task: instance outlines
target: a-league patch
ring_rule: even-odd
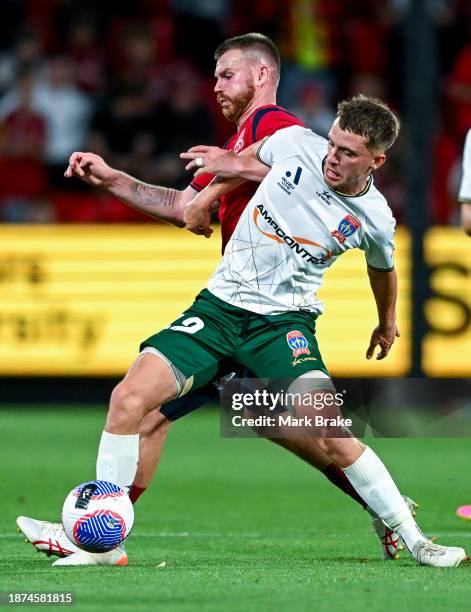
[[[360,222],[353,215],[348,215],[341,220],[338,226],[337,230],[333,230],[330,235],[334,236],[342,245],[346,240],[346,239],[356,232],[360,226]]]
[[[303,333],[297,330],[294,330],[287,333],[286,338],[287,342],[289,346],[293,352],[293,357],[296,358],[303,354],[310,355],[310,351],[308,347],[308,342]]]

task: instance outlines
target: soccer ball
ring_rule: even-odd
[[[65,499],[62,512],[62,524],[68,538],[80,548],[90,552],[106,552],[118,546],[129,534],[132,528],[134,520],[134,510],[128,495],[125,491],[113,483],[99,480],[94,480],[79,485],[72,490]]]

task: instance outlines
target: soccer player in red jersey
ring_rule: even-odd
[[[225,149],[239,153],[254,143],[284,128],[295,125],[303,125],[301,121],[284,109],[276,105],[276,94],[280,73],[280,60],[277,48],[272,41],[263,35],[253,33],[226,40],[216,49],[215,94],[225,118],[237,124],[237,132],[226,142]],[[104,189],[138,210],[179,227],[185,227],[184,216],[185,208],[214,179],[212,175],[204,174],[195,178],[187,188],[181,191],[175,189],[146,184],[122,172],[108,166],[102,158],[92,153],[74,152],[64,176],[76,176],[90,184]],[[139,463],[136,477],[129,492],[133,504],[149,485],[158,464],[167,433],[173,421],[187,414],[207,401],[209,393],[198,390],[154,410],[144,418],[139,434]],[[127,555],[121,547],[109,553],[94,555],[77,551],[62,532],[60,525],[19,516],[18,525],[29,541],[41,551],[63,557],[70,555],[70,564],[127,564]],[[330,461],[327,456],[307,438],[291,439],[273,440],[321,471],[327,478],[364,508],[369,509],[358,495],[341,469]],[[220,199],[219,214],[221,225],[223,251],[246,205],[257,189],[258,182],[244,182]],[[373,524],[381,542],[383,559],[396,558],[399,537],[384,526],[379,517],[372,514]],[[255,178],[262,181],[264,174]]]
[[[238,131],[227,141],[224,148],[235,153],[239,153],[256,142],[274,133],[280,129],[294,125],[303,125],[301,121],[284,109],[273,104],[269,104],[256,109],[247,116],[238,127]],[[259,184],[252,181],[246,181],[221,198],[218,214],[221,225],[222,241],[222,252],[232,234],[241,214],[249,200],[255,192]],[[190,186],[199,192],[209,184],[214,177],[208,173],[194,179]],[[227,118],[231,120],[231,115],[228,115],[228,107],[223,105],[227,102],[222,93],[218,98]],[[218,83],[223,79],[227,79],[226,74],[230,74],[223,62],[221,69],[222,75],[218,77]]]

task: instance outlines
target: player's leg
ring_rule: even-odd
[[[440,567],[454,567],[467,557],[463,548],[438,546],[434,544],[423,535],[416,523],[407,504],[397,488],[387,469],[373,450],[360,442],[342,425],[330,425],[331,421],[327,421],[319,427],[314,426],[311,431],[305,431],[308,438],[319,435],[317,443],[331,461],[342,468],[353,487],[368,506],[390,529],[401,537],[413,558],[422,564]],[[304,403],[294,406],[296,417],[312,414],[330,419],[336,416],[341,416],[331,404],[319,408],[320,397],[332,396],[332,388],[316,376],[317,372],[312,372],[313,378],[306,374],[294,381],[288,391],[301,394]],[[312,393],[312,402],[305,402],[308,393]],[[316,405],[315,412],[309,408]]]
[[[156,407],[179,394],[186,379],[176,367],[166,359],[151,352],[141,353],[126,376],[113,391],[105,427],[100,442],[97,461],[96,474],[97,479],[113,482],[125,489],[130,488],[135,479],[139,457],[139,431],[146,415],[155,411]],[[78,551],[53,563],[54,567],[90,565],[128,565],[128,557],[123,547],[121,546],[106,553],[92,553],[84,551]],[[156,453],[147,453],[147,468],[154,470],[158,460]]]
[[[199,317],[191,316],[183,321],[183,325],[173,325],[147,340],[141,347],[142,351],[124,378],[112,392],[105,428],[100,443],[97,462],[97,479],[110,481],[124,488],[131,487],[135,479],[139,454],[139,432],[146,416],[150,413],[155,413],[159,407],[188,391],[192,386],[201,387],[209,382],[217,370],[218,358],[203,345],[202,333],[196,340],[194,335],[205,328],[203,320]],[[137,486],[147,485],[156,467],[160,454],[150,449],[150,445],[157,437],[160,443],[159,452],[162,448],[168,426],[165,421],[159,418],[158,425],[148,442],[144,442],[144,463]],[[207,344],[213,345],[215,334],[206,330]],[[215,338],[222,347],[222,338]],[[185,325],[185,321],[189,321],[189,325]]]
[[[204,387],[192,391],[181,397],[169,402],[157,409],[152,410],[143,418],[139,431],[139,461],[135,479],[129,493],[130,498],[133,503],[137,501],[148,486],[158,465],[168,431],[172,423],[193,411],[205,403],[217,399],[218,393],[215,384],[208,384]],[[61,523],[39,520],[20,515],[17,519],[18,530],[25,536],[25,540],[33,545],[37,551],[44,553],[48,556],[54,555],[60,557],[65,557],[80,551],[67,537]],[[219,373],[228,375],[223,365]]]
[[[138,466],[135,478],[129,492],[129,496],[133,504],[136,502],[149,486],[159,464],[166,438],[172,423],[159,409],[154,409],[147,414],[143,419],[139,431],[139,457]]]
[[[149,485],[158,465],[168,431],[175,420],[187,414],[211,399],[217,399],[214,394],[205,389],[166,404],[159,410],[154,410],[145,416],[142,422],[140,430],[140,442],[139,463],[136,477],[130,492],[131,501],[135,502]],[[288,438],[268,438],[273,442],[291,452],[318,470],[333,484],[349,496],[361,506],[366,509],[367,505],[358,495],[341,468],[334,464],[325,453],[315,444],[305,437],[296,438],[290,437]]]
[[[400,551],[405,549],[400,536],[384,524],[378,515],[368,507],[367,503],[362,499],[352,485],[342,469],[334,463],[318,446],[310,437],[304,436],[300,438],[266,438],[291,452],[318,470],[335,486],[341,491],[350,497],[364,509],[368,511],[371,518],[373,530],[378,536],[381,549],[382,560],[389,561],[397,559]],[[407,496],[403,496],[404,500],[413,516],[415,515],[418,504]]]
[[[139,460],[135,480],[129,492],[129,496],[133,504],[138,500],[148,487],[158,465],[168,431],[173,422],[191,412],[214,397],[216,390],[213,386],[209,386],[204,389],[191,392],[182,398],[169,402],[159,409],[152,410],[143,418],[139,431]],[[40,520],[20,515],[17,519],[18,530],[23,533],[25,540],[33,545],[37,551],[44,553],[48,556],[66,557],[80,550],[69,540],[60,522],[53,522]]]
[[[205,389],[199,390],[166,404],[158,410],[154,410],[147,414],[142,421],[139,433],[140,437],[139,463],[135,479],[129,493],[132,503],[136,501],[148,487],[157,468],[167,434],[173,422],[209,401],[217,399],[214,385],[208,385]],[[273,442],[291,452],[318,470],[333,484],[349,496],[361,506],[366,509],[367,505],[358,495],[341,468],[334,464],[325,453],[315,444],[305,437],[298,438],[290,437],[288,438],[268,438]],[[226,368],[230,368],[229,362]],[[234,368],[238,367],[233,363]],[[212,393],[210,387],[214,389]]]
[[[419,529],[408,507],[387,470],[377,455],[342,427],[332,428],[327,420],[326,430],[318,439],[318,444],[332,462],[342,468],[356,492],[387,526],[400,534],[412,556],[421,563],[438,566],[453,566],[458,564],[467,556],[462,548],[438,547],[425,538]],[[238,359],[260,378],[285,379],[291,377],[296,381],[303,379],[301,389],[303,396],[309,391],[317,398],[324,393],[332,394],[333,389],[315,339],[313,322],[302,313],[294,313],[281,317],[262,317],[262,323],[255,317],[246,325],[247,339],[239,353]],[[313,401],[297,405],[301,415],[304,409],[314,417],[320,413]],[[336,407],[323,401],[322,408],[326,416],[331,416]],[[304,432],[311,438],[319,434],[315,429]],[[290,354],[282,353],[286,343]],[[314,369],[313,376],[308,374]]]
[[[183,397],[165,404],[158,410],[153,410],[144,417],[140,429],[140,442],[139,463],[136,477],[130,492],[131,501],[135,502],[149,485],[158,465],[167,434],[173,422],[211,400],[218,401],[218,395],[214,384],[210,384],[203,389],[195,391]],[[305,437],[295,438],[267,438],[273,442],[291,452],[310,465],[318,470],[333,484],[353,499],[361,506],[366,509],[367,505],[358,495],[341,468],[334,464],[320,447]],[[242,376],[242,372],[236,363],[226,362],[221,368],[218,375],[218,379],[230,371],[234,371],[232,376],[236,375],[235,370],[239,369],[238,375]]]
[[[112,482],[127,490],[132,484],[136,474],[139,455],[139,429],[144,416],[157,407],[175,397],[181,390],[171,365],[163,358],[157,354],[143,353],[137,359],[124,378],[112,392],[106,423],[100,442],[97,461],[97,479]]]
[[[463,548],[437,546],[425,537],[417,525],[403,497],[399,491],[387,469],[373,450],[356,439],[344,427],[325,424],[321,428],[318,444],[334,463],[342,468],[358,494],[392,531],[399,534],[413,558],[423,564],[439,567],[454,567],[467,557]],[[318,398],[323,393],[316,384],[313,393]],[[329,419],[332,415],[332,406],[325,411]],[[331,393],[331,388],[326,388],[324,393]]]
[[[143,435],[139,443],[139,462],[133,486],[130,491],[130,497],[135,501],[148,485],[158,463],[170,422],[179,418],[203,404],[214,389],[205,385],[215,378],[218,371],[219,358],[216,354],[217,348],[221,349],[227,345],[229,336],[237,333],[238,329],[231,322],[231,312],[216,312],[215,306],[205,298],[207,291],[203,291],[197,298],[194,305],[167,329],[146,340],[141,347],[144,351],[152,353],[146,360],[156,358],[155,353],[160,348],[170,357],[169,362],[173,364],[178,362],[180,366],[173,373],[180,379],[180,385],[187,390],[193,386],[196,390],[162,406],[159,413],[155,408],[161,398],[156,398],[146,404],[146,396],[140,397],[140,388],[133,394],[135,370],[141,362],[140,357],[113,395],[113,409],[118,407],[130,398],[129,406],[137,404],[141,420],[139,430]],[[66,537],[61,524],[37,520],[26,517],[18,517],[17,522],[19,528],[30,542],[40,551],[62,557],[78,550]],[[198,341],[189,351],[187,340],[191,337]],[[214,319],[211,325],[205,325],[208,318]],[[105,476],[100,465],[99,472],[101,478]],[[196,374],[194,370],[194,363],[198,364]],[[117,420],[113,413],[109,419]],[[130,475],[124,480],[131,481]],[[189,373],[186,378],[183,372]],[[114,477],[108,473],[109,479]]]
[[[254,332],[254,335],[246,345],[247,350],[238,356],[247,363],[253,363],[261,378],[280,378],[295,377],[313,367],[319,367],[318,375],[328,379],[328,374],[319,351],[315,335],[315,325],[313,317],[306,313],[298,313],[281,317],[259,317],[255,315],[249,323],[247,333]],[[394,560],[402,546],[399,535],[390,530],[360,496],[344,473],[316,443],[314,436],[303,435],[298,437],[291,430],[286,437],[279,432],[272,436],[270,430],[265,437],[285,448],[318,469],[338,488],[357,502],[362,509],[366,509],[371,517],[373,528],[378,537],[383,560]],[[411,511],[415,512],[416,504],[408,498],[404,498]]]
[[[342,469],[338,467],[318,445],[314,443],[309,437],[304,436],[298,438],[294,437],[280,438],[266,438],[292,453],[318,470],[335,486],[344,493],[348,495],[363,508],[367,510],[367,505],[364,500],[360,497],[352,486]]]
[[[167,328],[145,340],[141,345],[141,353],[122,381],[113,391],[105,428],[101,439],[97,463],[97,478],[110,481],[122,487],[131,486],[136,475],[139,438],[138,431],[144,417],[151,411],[177,397],[186,394],[191,388],[198,389],[208,384],[217,373],[219,362],[231,353],[238,331],[234,309],[220,300],[212,300],[208,290],[203,290],[190,308]]]
[[[328,374],[320,353],[315,336],[315,320],[309,313],[297,313],[282,317],[261,317],[254,315],[248,325],[247,333],[254,332],[254,337],[244,346],[247,350],[238,357],[248,363],[253,363],[261,378],[293,378],[313,367],[319,367],[318,375],[328,379]],[[379,539],[382,558],[386,560],[394,560],[402,545],[400,537],[383,524],[381,520],[356,491],[345,474],[316,443],[315,437],[304,434],[298,437],[290,430],[289,435],[284,436],[278,432],[272,437],[269,431],[265,437],[285,448],[321,471],[336,487],[356,501],[362,509],[366,509],[371,517],[373,528]],[[411,512],[415,512],[416,505],[410,498],[405,498]]]
[[[158,465],[166,437],[172,423],[169,419],[158,410],[152,410],[143,418],[139,432],[139,460],[135,480],[129,491],[129,496],[133,504],[140,498],[149,485]],[[44,521],[25,516],[18,516],[17,521],[18,530],[24,535],[26,541],[30,543],[40,552],[44,553],[48,556],[66,557],[81,551],[68,538],[60,522]]]
[[[330,439],[324,448],[327,453],[332,452],[331,457],[343,464],[345,473],[359,494],[378,515],[386,525],[395,532],[399,534],[413,557],[422,564],[440,567],[455,567],[467,557],[463,548],[438,546],[434,544],[423,535],[416,523],[387,469],[373,450],[366,446],[352,463],[350,459],[358,453],[358,446],[353,438],[348,444],[338,444],[336,439]]]
[[[194,390],[183,396],[167,403],[158,409],[153,410],[146,415],[141,423],[140,431],[139,462],[135,479],[129,493],[130,498],[133,503],[139,498],[149,485],[157,468],[166,438],[171,425],[177,420],[192,412],[206,403],[218,399],[218,393],[216,387],[211,383],[200,389]]]
[[[112,393],[105,429],[102,434],[97,461],[97,479],[111,481],[126,489],[134,482],[139,456],[139,429],[144,416],[162,403],[175,396],[179,389],[178,382],[169,364],[162,358],[154,354],[141,354],[137,359],[125,377]],[[127,564],[127,556],[121,547],[112,551],[98,555],[91,555],[80,550],[66,538],[61,525],[18,516],[17,524],[28,540],[39,550],[66,558],[58,560],[66,564],[80,564],[84,561],[91,564],[101,564],[122,565]]]
[[[239,356],[240,360],[252,365],[247,365],[250,371],[257,371],[260,378],[282,379],[287,380],[314,368],[318,368],[318,375],[328,378],[328,373],[319,350],[315,336],[315,320],[310,313],[294,313],[280,316],[262,316],[254,314],[246,324],[248,340]],[[291,430],[286,438],[278,432],[272,437],[268,431],[266,438],[287,449],[323,473],[332,483],[358,503],[362,508],[366,508],[366,504],[357,493],[343,472],[310,437],[303,435],[298,437]]]
[[[198,389],[203,387],[215,377],[221,359],[231,353],[231,329],[230,312],[225,312],[206,301],[202,292],[188,311],[168,328],[151,337],[141,344],[141,353],[123,380],[113,391],[105,427],[100,444],[97,462],[97,479],[110,481],[124,488],[129,487],[135,479],[139,450],[139,429],[145,416],[159,406],[178,396],[185,394],[192,388]],[[127,558],[115,560],[112,553],[90,553],[83,551],[55,561],[54,566],[127,564]]]

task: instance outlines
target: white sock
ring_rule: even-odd
[[[96,468],[97,479],[111,482],[126,490],[132,485],[136,474],[139,455],[139,434],[125,435],[113,434],[103,431],[99,447]]]
[[[427,541],[419,529],[398,489],[385,466],[372,449],[367,446],[361,456],[350,466],[344,469],[345,474],[357,492],[373,511],[377,513],[386,525],[402,537],[407,547],[411,551],[418,540]]]

